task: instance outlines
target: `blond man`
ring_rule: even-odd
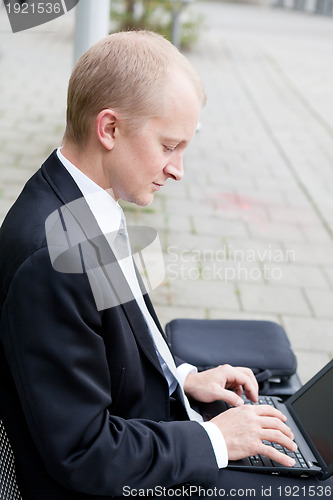
[[[202,373],[172,357],[148,295],[137,291],[140,285],[129,251],[123,264],[117,258],[118,246],[116,234],[123,221],[123,213],[117,201],[121,199],[147,206],[168,180],[180,181],[183,176],[183,153],[194,136],[205,94],[201,81],[188,61],[168,42],[152,32],[127,32],[109,36],[98,43],[80,58],[69,82],[67,124],[62,147],[54,151],[27,184],[5,220],[0,234],[1,262],[1,415],[13,446],[19,484],[24,499],[95,499],[126,495],[132,489],[171,488],[181,484],[212,487],[229,479],[219,473],[232,460],[261,452],[285,465],[293,465],[288,456],[261,442],[266,438],[294,450],[293,437],[281,413],[269,407],[244,406],[240,396],[244,390],[249,399],[258,400],[258,386],[249,369],[223,366]],[[205,402],[224,400],[236,407],[206,422],[190,407],[187,397]],[[115,298],[121,285],[130,293],[125,300],[109,304],[109,296]]]

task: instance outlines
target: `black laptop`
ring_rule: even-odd
[[[294,467],[286,467],[261,455],[256,455],[236,461],[229,461],[228,467],[232,469],[266,473],[301,476],[305,477],[317,475],[319,479],[326,479],[333,474],[333,360],[293,395],[283,402],[278,396],[259,396],[259,404],[270,404],[283,412],[287,417],[287,423],[293,432],[295,441],[298,447],[297,452],[292,452],[275,443],[265,442],[264,443],[275,447],[280,451],[286,453],[295,459],[296,463]],[[218,413],[216,406],[213,413]],[[254,404],[247,400],[248,404]]]

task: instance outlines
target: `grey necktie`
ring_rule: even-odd
[[[200,414],[199,414],[191,408],[189,402],[179,381],[176,366],[172,355],[167,343],[148,310],[142,294],[135,297],[144,317],[146,323],[159,356],[165,363],[175,380],[179,386],[182,400],[188,415],[191,420],[202,422],[203,420]],[[123,212],[122,213],[121,222],[119,231],[113,245],[118,261],[125,258],[131,254],[131,250],[127,231],[125,218]],[[136,276],[133,263],[131,260],[133,269],[132,278],[136,280]]]

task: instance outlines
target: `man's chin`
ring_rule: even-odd
[[[122,199],[125,201],[136,204],[138,206],[142,207],[149,206],[154,200],[154,195],[155,194],[151,193],[145,196],[139,197],[131,196],[123,197]]]
[[[148,206],[154,201],[154,195],[151,195],[150,199],[146,200],[141,203],[138,203],[138,205],[143,207]]]

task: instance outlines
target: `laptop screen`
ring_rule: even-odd
[[[296,416],[297,421],[309,437],[315,446],[327,468],[333,467],[333,366],[333,362],[331,362],[293,396],[288,401],[288,406],[292,408],[293,415]]]

